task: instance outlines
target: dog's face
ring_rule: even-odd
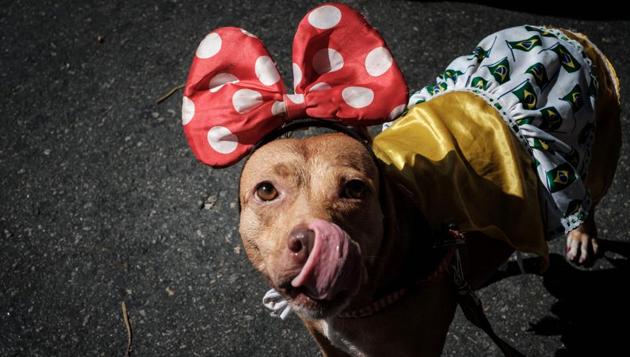
[[[367,267],[377,254],[383,235],[383,215],[379,201],[378,169],[365,147],[357,141],[343,134],[335,133],[300,139],[285,139],[272,141],[255,152],[245,164],[240,181],[240,233],[249,258],[256,268],[263,273],[273,287],[286,297],[296,311],[309,318],[317,319],[331,316],[341,311],[357,293],[367,278]]]

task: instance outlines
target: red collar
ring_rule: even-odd
[[[386,308],[399,300],[412,288],[419,285],[437,280],[447,273],[456,248],[455,247],[451,247],[444,256],[442,260],[433,273],[426,277],[416,281],[409,287],[403,287],[376,300],[366,306],[360,308],[349,310],[345,310],[336,317],[344,319],[363,318],[371,316]]]
[[[336,318],[347,319],[353,319],[369,317],[383,310],[401,299],[408,291],[417,286],[438,280],[448,273],[451,266],[451,261],[457,249],[457,246],[464,243],[464,234],[455,228],[449,228],[447,232],[451,239],[440,243],[440,247],[449,247],[441,261],[430,275],[417,280],[409,286],[403,287],[382,297],[377,299],[366,306],[349,310],[345,310],[338,314]]]

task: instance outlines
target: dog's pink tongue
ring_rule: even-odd
[[[294,287],[304,287],[312,298],[321,300],[334,298],[338,292],[352,289],[358,281],[360,265],[360,250],[357,244],[351,241],[347,233],[334,223],[318,219],[310,223],[308,227],[315,232],[315,242],[306,262],[298,276],[293,279],[291,283]]]

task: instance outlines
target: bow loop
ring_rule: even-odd
[[[301,73],[299,77],[294,75],[294,84],[296,93],[307,93],[308,108],[306,112],[309,116],[323,119],[333,117],[350,124],[367,125],[379,123],[393,119],[401,112],[407,100],[407,86],[401,73],[383,39],[377,31],[367,23],[363,17],[348,6],[342,4],[328,3],[313,9],[301,20],[293,41],[293,63],[294,73]],[[322,101],[330,102],[329,94],[336,98],[334,114],[326,105],[319,105]],[[328,92],[323,95],[310,96],[309,92],[318,90]]]
[[[200,161],[212,166],[227,166],[239,160],[259,139],[260,133],[268,132],[282,124],[280,111],[273,113],[278,109],[275,103],[282,100],[284,85],[273,61],[261,41],[256,37],[243,29],[232,27],[217,28],[205,37],[197,48],[184,91],[182,110],[182,122],[187,139],[194,154]]]
[[[294,94],[287,94],[274,62],[259,38],[242,29],[233,27],[220,28],[205,36],[196,51],[185,88],[182,109],[182,120],[186,136],[194,154],[201,161],[211,166],[220,167],[235,163],[266,135],[278,128],[286,121],[307,116],[322,119],[340,120],[347,124],[369,125],[391,120],[403,111],[407,98],[407,87],[405,81],[382,38],[361,16],[346,5],[329,3],[322,5],[309,12],[299,24],[293,43],[293,56]]]

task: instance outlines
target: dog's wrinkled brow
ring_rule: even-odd
[[[362,157],[345,153],[341,153],[336,156],[336,162],[341,166],[349,167],[357,171],[366,173],[367,175],[372,173],[367,171],[369,171],[370,165],[364,161]]]
[[[292,182],[295,186],[301,186],[306,180],[306,174],[302,165],[298,162],[282,162],[271,165],[270,172],[274,175],[284,180]]]
[[[287,178],[289,176],[294,175],[296,171],[295,167],[291,167],[294,165],[288,165],[284,163],[278,163],[280,164],[275,164],[272,169],[272,170],[274,174],[283,178]]]

